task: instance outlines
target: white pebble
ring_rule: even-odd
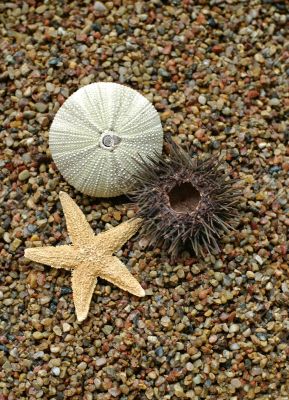
[[[65,333],[70,331],[71,327],[71,325],[65,322],[64,322],[62,326],[63,332],[65,332]]]
[[[205,105],[207,101],[206,97],[204,95],[200,95],[198,98],[198,102],[202,105]]]
[[[229,329],[229,332],[232,333],[238,332],[240,328],[239,329],[239,325],[235,324],[232,324]]]
[[[53,367],[51,370],[52,374],[55,376],[59,376],[60,374],[60,368],[58,367]]]
[[[96,366],[102,366],[106,364],[106,358],[102,357],[101,358],[97,358],[95,361]]]
[[[264,261],[263,260],[259,255],[254,255],[255,260],[260,264],[258,265],[262,265]]]

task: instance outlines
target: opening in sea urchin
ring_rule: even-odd
[[[197,207],[201,198],[199,191],[188,182],[184,182],[174,186],[168,194],[170,203],[172,209],[179,213],[188,213],[194,211]]]
[[[115,132],[111,131],[104,131],[101,135],[99,141],[100,147],[106,150],[113,151],[118,144],[120,143],[121,139]]]

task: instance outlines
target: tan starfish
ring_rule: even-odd
[[[83,213],[69,195],[63,192],[59,194],[66,220],[68,232],[73,245],[63,245],[55,247],[30,248],[25,250],[25,257],[36,262],[46,264],[56,268],[61,268],[72,270],[72,285],[73,297],[78,321],[83,321],[87,316],[93,292],[97,281],[98,276],[112,283],[122,289],[140,297],[145,296],[145,291],[120,260],[112,255],[136,233],[140,226],[142,221],[140,218],[126,221],[117,226],[95,236]]]

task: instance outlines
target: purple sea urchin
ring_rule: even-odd
[[[234,223],[237,215],[236,206],[238,202],[239,192],[235,186],[236,181],[228,177],[222,167],[221,161],[215,156],[202,160],[196,157],[192,158],[175,143],[168,144],[170,154],[158,156],[153,159],[151,158],[149,163],[144,160],[141,164],[141,174],[136,177],[138,185],[131,198],[138,207],[137,216],[144,219],[142,233],[149,237],[150,245],[158,246],[163,245],[173,257],[188,245],[192,248],[196,255],[204,254],[204,249],[209,252],[220,250],[218,242],[222,231],[228,232]]]

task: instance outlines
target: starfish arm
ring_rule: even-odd
[[[87,265],[81,265],[72,271],[72,287],[73,297],[77,318],[78,321],[80,322],[86,319],[89,309],[91,300],[97,281],[95,274],[88,273],[87,269]]]
[[[139,297],[145,296],[145,292],[139,283],[128,270],[125,266],[117,257],[113,256],[114,257],[110,257],[100,270],[99,275],[102,279],[106,280],[118,287],[135,295]]]
[[[59,268],[72,269],[76,266],[76,253],[72,246],[66,245],[62,245],[64,246],[60,246],[54,247],[50,246],[38,248],[30,248],[26,249],[24,254],[26,258],[27,258],[38,263],[49,265],[55,268]]]
[[[63,209],[66,220],[67,228],[70,237],[73,243],[77,247],[81,247],[91,241],[94,237],[94,233],[81,210],[67,193],[61,191],[59,194],[60,199]]]
[[[99,249],[104,250],[105,253],[110,255],[119,249],[137,232],[140,227],[142,223],[142,218],[137,218],[133,219],[127,221],[120,224],[116,227],[110,229],[95,236],[94,241],[95,246]]]

